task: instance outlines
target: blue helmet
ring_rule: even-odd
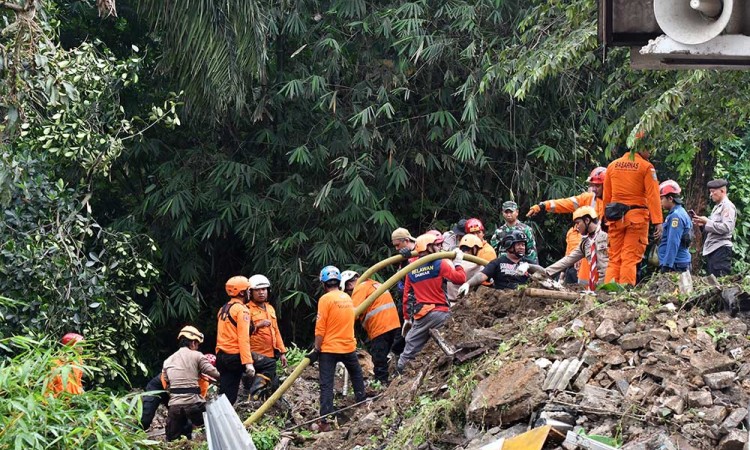
[[[336,280],[340,282],[342,277],[341,278],[341,273],[339,269],[334,266],[330,265],[323,268],[320,273],[320,278],[319,276],[320,281],[324,283],[331,280]]]

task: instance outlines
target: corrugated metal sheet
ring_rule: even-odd
[[[555,361],[549,370],[543,386],[543,390],[565,390],[573,377],[579,370],[584,361],[577,358],[570,358],[561,361],[559,360]]]
[[[206,411],[203,415],[205,424],[206,434],[209,450],[257,450],[250,435],[245,428],[226,396],[222,394],[216,399],[208,401],[206,405]]]

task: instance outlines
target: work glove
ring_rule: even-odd
[[[318,350],[314,350],[310,352],[305,356],[310,360],[310,362],[311,364],[315,362],[319,359],[320,352]]]
[[[402,328],[402,337],[406,337],[413,324],[412,321],[408,320],[406,320],[403,325]]]
[[[407,248],[401,248],[403,249],[399,250],[399,254],[405,259],[409,259],[412,255],[412,250],[411,250]]]
[[[523,262],[518,265],[516,269],[516,273],[519,275],[523,275],[527,274],[529,268],[529,264],[527,262]]]
[[[533,205],[529,210],[526,215],[526,217],[532,217],[540,213],[542,210],[540,206],[541,205]]]
[[[459,287],[457,295],[458,297],[462,297],[468,295],[470,288],[470,286],[468,282],[464,283]]]
[[[253,364],[245,364],[245,373],[247,376],[251,378],[255,376],[256,372]]]
[[[548,277],[546,273],[544,272],[536,272],[531,275],[531,277],[532,279],[538,281],[543,281],[547,279]]]
[[[455,255],[453,261],[456,263],[460,263],[462,260],[463,262],[464,255],[463,251],[462,251],[459,249],[455,249]]]

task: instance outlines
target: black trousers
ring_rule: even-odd
[[[205,412],[205,403],[197,404],[173,406],[168,407],[168,417],[165,431],[167,441],[171,441],[177,439],[183,434],[189,441],[192,437],[192,425],[200,426],[204,424],[202,413]]]
[[[705,256],[707,265],[707,272],[717,277],[725,276],[731,274],[732,256],[732,248],[729,246],[724,246],[717,249]]]
[[[143,410],[142,408],[141,425],[143,430],[147,430],[149,429],[154,418],[157,410],[160,404],[167,405],[170,397],[166,391],[157,395],[144,395],[142,398]],[[148,382],[145,388],[145,392],[154,391],[159,391],[164,390],[162,384],[160,375],[157,375]]]
[[[356,352],[342,354],[321,352],[318,359],[319,369],[320,399],[320,416],[334,412],[333,395],[335,369],[337,362],[342,362],[349,374],[357,403],[366,399],[364,381],[361,369]]]
[[[278,377],[276,373],[277,359],[253,352],[252,355],[256,372],[256,376],[252,379],[244,376],[243,383],[251,396],[257,396],[262,397],[270,390],[274,390],[278,385]],[[267,382],[263,377],[268,378]],[[262,375],[262,377],[257,376]]]
[[[382,383],[388,383],[389,376],[388,367],[388,355],[394,345],[394,342],[397,336],[400,337],[400,329],[397,328],[389,331],[378,336],[371,340],[368,345],[374,366],[374,374],[375,378]]]
[[[220,374],[219,394],[225,394],[230,403],[234,404],[237,399],[240,382],[245,371],[244,365],[241,362],[240,354],[228,354],[220,351],[217,355],[217,363],[216,367]]]

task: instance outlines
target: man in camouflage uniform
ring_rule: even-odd
[[[518,220],[519,211],[516,202],[512,201],[507,201],[502,204],[503,217],[506,223],[495,231],[490,242],[493,247],[497,250],[498,256],[502,256],[505,252],[500,247],[504,236],[508,235],[513,230],[518,230],[524,233],[527,239],[526,254],[526,258],[536,264],[538,264],[538,258],[534,236],[531,227]]]

